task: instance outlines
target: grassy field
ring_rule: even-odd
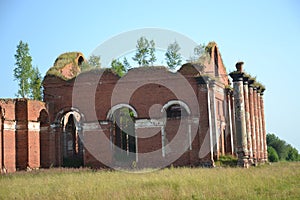
[[[265,165],[248,169],[234,168],[215,168],[211,169],[201,168],[175,168],[165,169],[149,173],[130,173],[115,171],[95,171],[88,169],[59,169],[41,170],[33,172],[19,172],[14,174],[4,175],[0,175],[0,199],[300,199],[300,162],[296,163],[278,163],[270,165]]]

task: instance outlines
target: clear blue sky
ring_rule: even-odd
[[[216,41],[221,52],[223,59],[228,71],[233,71],[236,61],[243,60],[247,71],[258,78],[267,88],[265,95],[265,108],[267,127],[267,132],[274,133],[300,150],[300,118],[299,107],[300,92],[297,80],[300,69],[298,60],[300,53],[299,49],[300,43],[300,4],[298,0],[274,1],[212,1],[215,3],[207,3],[210,1],[157,1],[126,0],[98,1],[46,1],[0,0],[0,44],[1,66],[0,87],[0,98],[13,97],[17,90],[17,82],[13,81],[14,56],[18,42],[22,40],[28,43],[34,66],[38,66],[43,76],[59,54],[69,51],[80,51],[87,56],[100,44],[111,37],[125,31],[147,27],[155,27],[173,30],[189,37],[199,43],[207,43],[211,41]]]

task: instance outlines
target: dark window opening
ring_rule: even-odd
[[[81,55],[78,59],[78,65],[81,66],[84,61],[83,57]]]
[[[174,105],[169,106],[167,110],[167,118],[177,118],[184,117],[188,116],[188,114],[186,110],[184,109],[186,108],[184,108],[178,104],[174,104]]]
[[[218,77],[219,75],[219,71],[218,60],[218,56],[217,49],[215,46],[214,53],[214,57],[215,71],[215,76]]]

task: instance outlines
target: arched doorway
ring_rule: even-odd
[[[64,114],[61,119],[60,123],[62,132],[61,137],[61,145],[62,149],[60,153],[62,154],[62,166],[65,167],[78,167],[83,166],[83,153],[82,132],[82,127],[81,125],[82,117],[79,112],[75,111],[69,111]]]
[[[114,149],[114,153],[113,157],[115,162],[120,166],[125,165],[130,165],[136,160],[137,146],[137,140],[135,130],[135,120],[137,117],[137,113],[134,108],[129,105],[125,104],[120,104],[111,108],[108,114],[108,119],[112,122],[111,135],[111,141],[114,145],[113,144]]]

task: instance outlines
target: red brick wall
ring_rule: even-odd
[[[40,154],[39,119],[40,110],[45,109],[45,103],[41,102],[24,99],[0,99],[0,107],[2,107],[3,125],[1,130],[1,134],[3,138],[1,151],[3,152],[1,158],[4,165],[3,167],[9,172],[13,172],[17,169],[36,168],[40,167]]]

